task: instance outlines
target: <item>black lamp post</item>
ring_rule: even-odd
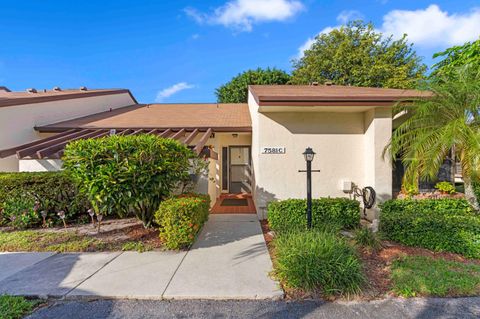
[[[311,164],[313,160],[316,153],[309,147],[308,146],[303,154],[306,162],[306,171],[299,171],[302,172],[306,172],[307,174],[307,209],[306,213],[307,217],[307,228],[311,230],[312,224],[312,191],[311,193],[312,188],[312,184],[311,180],[312,172]],[[315,170],[315,172],[319,172],[319,170]]]

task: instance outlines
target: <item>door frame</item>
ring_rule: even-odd
[[[231,193],[231,180],[232,182],[231,176],[232,172],[231,171],[231,149],[234,148],[248,148],[248,155],[249,157],[248,166],[250,170],[250,175],[251,173],[252,158],[251,151],[251,145],[228,145],[228,192]],[[250,187],[252,187],[252,180],[251,175],[249,179]]]

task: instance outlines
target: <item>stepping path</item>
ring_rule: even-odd
[[[256,215],[225,215],[212,215],[203,228],[196,242],[189,251],[173,252],[150,252],[72,253],[64,254],[42,253],[10,253],[0,254],[0,267],[3,275],[0,279],[0,294],[23,295],[28,296],[76,299],[81,298],[184,299],[188,298],[209,299],[277,299],[282,297],[283,293],[278,284],[268,276],[272,266],[259,222]]]

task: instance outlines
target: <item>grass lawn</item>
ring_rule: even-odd
[[[17,319],[22,318],[29,313],[38,305],[39,301],[29,301],[22,297],[18,297],[5,295],[0,295],[0,318],[5,319]]]
[[[395,260],[392,265],[392,290],[397,294],[404,297],[427,296],[436,296],[440,297],[449,296],[461,296],[476,295],[480,294],[480,265],[464,263],[422,256],[409,256]]]
[[[132,250],[141,252],[151,250],[156,247],[140,240],[124,241],[107,241],[102,239],[84,235],[79,235],[73,232],[46,232],[31,230],[23,231],[0,232],[0,251],[29,251],[44,252],[48,251],[61,252],[89,252],[93,251]]]

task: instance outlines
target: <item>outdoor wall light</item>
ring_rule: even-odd
[[[238,134],[235,133],[233,134],[232,135],[233,138],[238,138]]]

